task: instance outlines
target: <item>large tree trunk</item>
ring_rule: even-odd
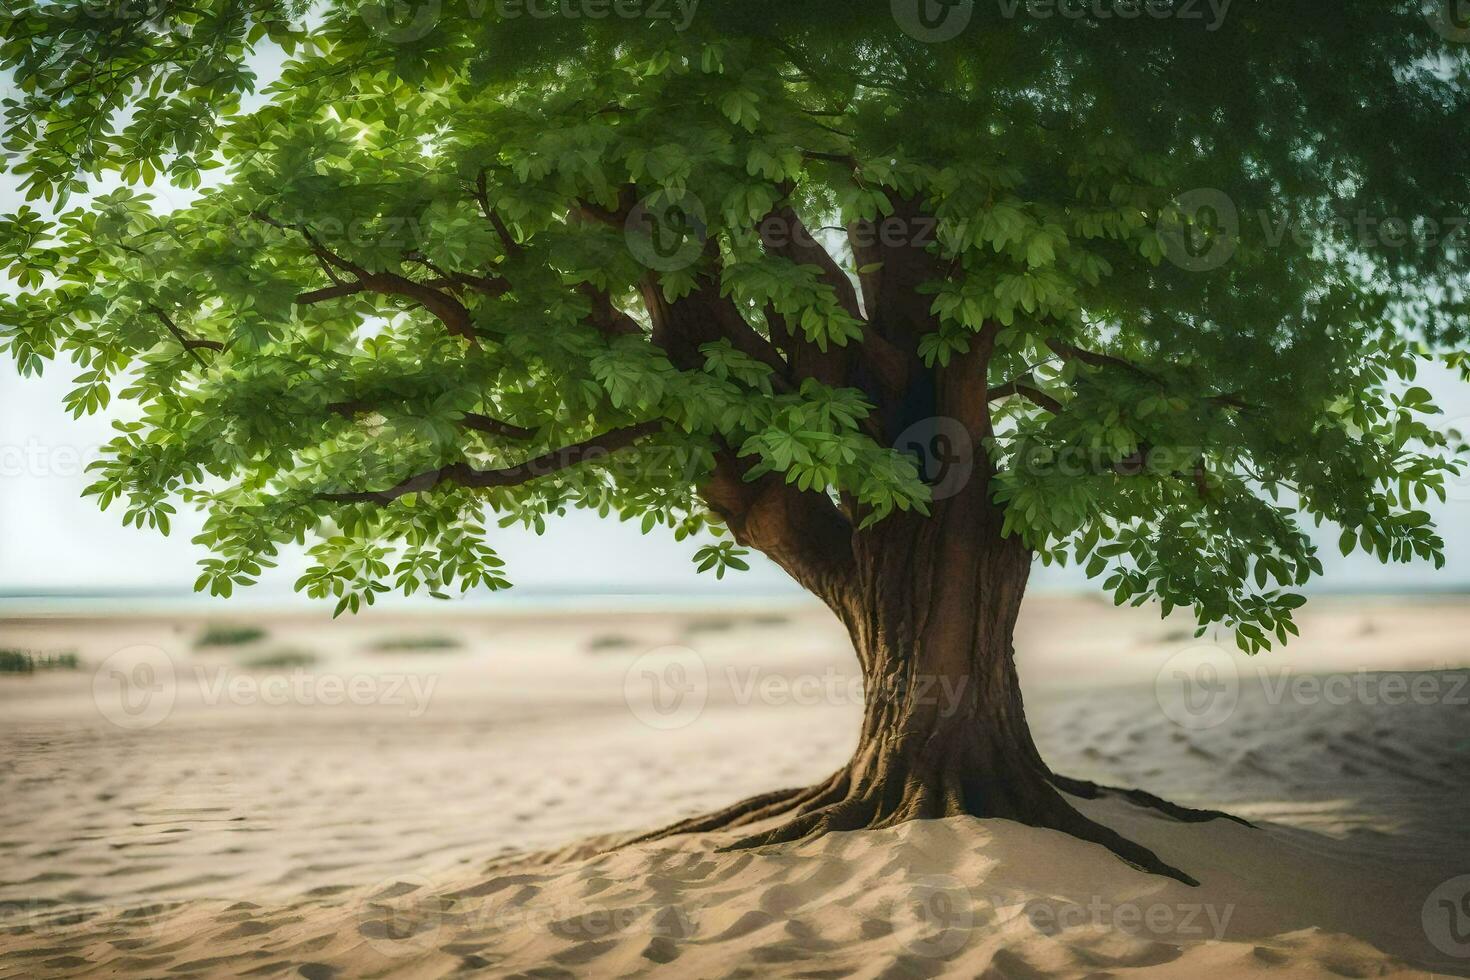
[[[1194,880],[1140,846],[1082,815],[1057,788],[1087,796],[1099,795],[1102,787],[1054,776],[1044,764],[1028,730],[1014,661],[1013,634],[1031,563],[1031,553],[1015,539],[1000,536],[1001,511],[991,503],[982,474],[956,496],[936,503],[931,517],[898,514],[854,536],[855,576],[839,594],[824,596],[849,629],[864,675],[865,711],[858,747],[849,763],[819,785],[761,795],[712,814],[684,821],[641,839],[750,826],[756,832],[732,844],[732,849],[786,843],[835,831],[888,827],[910,820],[961,816],[1004,818],[1059,831],[1105,846],[1134,866],[1193,884]],[[1128,797],[1184,819],[1206,819],[1219,814],[1177,808],[1133,790]]]
[[[936,257],[918,241],[866,251],[853,242],[860,263],[877,269],[863,280],[865,312],[839,266],[809,239],[793,253],[768,240],[767,246],[790,260],[818,267],[853,316],[866,312],[871,328],[861,347],[816,348],[768,310],[770,337],[796,383],[802,377],[863,386],[878,410],[864,423],[881,443],[932,429],[933,444],[922,447],[932,461],[964,467],[964,473],[927,473],[935,490],[931,514],[894,513],[864,529],[862,506],[848,496],[838,506],[824,491],[798,492],[776,473],[755,476],[734,447],[716,439],[715,467],[700,486],[701,495],[741,544],[758,549],[833,609],[849,630],[864,673],[866,709],[859,744],[851,762],[819,785],[764,794],[640,838],[748,827],[753,834],[730,845],[737,848],[788,842],[831,831],[890,826],[911,819],[965,815],[1005,818],[1060,831],[1103,845],[1141,868],[1193,883],[1188,876],[1079,813],[1059,790],[1081,797],[1116,794],[1184,821],[1225,815],[1177,807],[1137,790],[1118,790],[1052,774],[1045,765],[1026,726],[1011,640],[1033,555],[1018,539],[1002,536],[1003,512],[993,501],[986,441],[991,437],[989,362],[1001,325],[990,323],[943,367],[927,369],[917,355],[919,338],[940,328],[929,296],[917,286],[945,277]],[[701,369],[701,345],[733,334],[741,350],[760,352],[766,338],[753,334],[711,278],[676,302],[667,302],[651,276],[643,288],[656,342],[683,370]],[[897,206],[911,221],[924,215],[921,201],[899,199]],[[788,208],[776,216],[793,228],[801,222]]]

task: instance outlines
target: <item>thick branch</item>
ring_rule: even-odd
[[[465,428],[483,433],[516,440],[526,440],[535,436],[536,430],[511,423],[480,413],[464,413],[459,422]],[[381,406],[368,401],[356,399],[330,403],[326,406],[329,411],[351,418],[364,413],[378,411]]]
[[[507,254],[512,254],[520,251],[521,246],[514,239],[510,231],[496,210],[489,204],[486,173],[483,168],[477,175],[475,186],[476,198],[485,217],[490,221],[502,243]]]
[[[1027,399],[1042,408],[1054,414],[1061,414],[1064,407],[1059,401],[1044,392],[1034,384],[1034,379],[1030,372],[1026,373],[1010,381],[988,389],[986,399],[988,403],[1019,395]]]
[[[772,473],[749,482],[744,479],[746,468],[727,446],[715,454],[716,468],[699,487],[703,499],[728,527],[737,542],[766,554],[799,583],[831,605],[841,604],[851,585],[855,567],[852,549],[852,525],[824,494],[796,490]]]
[[[651,421],[608,431],[593,438],[553,450],[513,466],[488,470],[476,469],[463,462],[414,475],[385,490],[317,494],[318,499],[342,503],[389,503],[405,495],[429,490],[446,483],[473,489],[516,486],[590,461],[594,461],[633,445],[637,440],[661,430],[663,422]]]
[[[196,352],[200,349],[207,349],[215,351],[224,351],[224,346],[221,342],[187,337],[164,311],[155,307],[150,307],[160,320],[178,341],[183,348],[193,357],[201,368],[206,367],[205,360]]]
[[[1065,360],[1075,360],[1093,367],[1114,366],[1156,383],[1158,379],[1147,370],[1125,359],[1112,355],[1087,350],[1065,342],[1055,337],[1045,339],[1045,343],[1050,349]]]
[[[608,339],[620,336],[636,336],[642,334],[643,330],[636,320],[614,305],[608,292],[585,282],[578,285],[578,290],[592,302],[592,311],[586,320]]]
[[[361,282],[344,282],[320,289],[299,294],[295,299],[295,303],[300,306],[307,306],[363,292],[366,288]]]
[[[527,440],[535,436],[536,430],[517,425],[481,413],[465,413],[461,420],[463,426],[478,432],[510,439]]]
[[[416,282],[401,275],[388,272],[372,273],[325,248],[304,225],[293,229],[303,237],[312,251],[319,259],[355,276],[356,282],[336,283],[329,287],[299,295],[296,302],[303,306],[365,291],[411,299],[421,305],[442,322],[451,333],[467,340],[473,345],[479,345],[470,313],[456,298],[425,283]],[[252,217],[282,231],[294,230],[261,211],[253,211]]]
[[[1111,366],[1122,369],[1162,387],[1166,387],[1161,379],[1146,369],[1123,358],[1078,347],[1052,337],[1044,341],[1048,347],[1065,360],[1075,360],[1093,367]],[[1258,408],[1236,394],[1224,393],[1202,395],[1205,401],[1216,405],[1248,411]]]

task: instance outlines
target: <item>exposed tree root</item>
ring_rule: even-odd
[[[826,805],[846,790],[846,772],[840,772],[813,786],[775,791],[750,797],[717,811],[688,818],[624,842],[621,847],[692,833],[704,833],[727,830],[749,825],[784,815]]]
[[[1119,797],[1137,806],[1156,810],[1178,821],[1187,823],[1204,822],[1215,819],[1227,819],[1247,827],[1256,827],[1250,821],[1233,814],[1218,810],[1189,808],[1158,797],[1141,789],[1109,786],[1052,773],[1048,777],[1054,786],[1071,795],[1090,800],[1111,796]]]
[[[839,772],[821,783],[802,789],[789,789],[754,796],[713,813],[689,818],[625,842],[621,847],[686,834],[733,830],[783,818],[780,822],[722,847],[721,851],[735,851],[812,840],[830,832],[889,828],[911,820],[965,816],[1006,818],[1035,827],[1056,830],[1102,846],[1135,868],[1195,886],[1198,880],[1165,862],[1150,850],[1081,814],[1062,797],[1058,789],[1086,799],[1114,795],[1184,822],[1198,822],[1221,817],[1249,824],[1228,814],[1181,807],[1139,790],[1116,789],[1043,771],[1043,779],[977,780],[952,771],[921,779],[910,775],[855,781],[848,771]]]
[[[792,843],[819,837],[830,832],[886,828],[917,819],[935,819],[953,816],[1004,817],[1033,826],[1057,830],[1104,847],[1139,870],[1168,877],[1189,885],[1198,885],[1197,879],[1163,861],[1155,853],[1082,815],[1049,786],[1023,794],[1025,801],[1010,792],[989,793],[954,776],[927,781],[886,779],[870,785],[866,790],[818,808],[807,809],[773,827],[743,838],[720,850],[733,851]],[[984,805],[984,797],[990,797],[991,805]]]

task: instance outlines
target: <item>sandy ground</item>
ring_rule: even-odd
[[[1253,660],[1193,637],[1186,623],[1078,598],[1030,598],[1017,641],[1029,714],[1044,754],[1058,771],[1235,812],[1259,824],[1178,824],[1113,799],[1078,805],[1202,880],[1198,889],[1136,872],[1092,844],[1003,821],[956,819],[830,837],[800,846],[734,854],[715,853],[724,837],[683,839],[602,854],[578,841],[645,828],[765,790],[817,781],[839,766],[851,750],[862,698],[845,636],[825,611],[797,605],[667,611],[375,614],[337,623],[315,614],[238,617],[268,634],[241,646],[199,647],[207,622],[196,616],[10,617],[0,622],[0,648],[79,653],[85,669],[0,679],[0,977],[85,976],[715,976],[1470,976],[1470,600],[1318,600],[1303,611],[1301,641]],[[556,863],[526,856],[564,847]]]

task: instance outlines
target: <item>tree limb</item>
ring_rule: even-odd
[[[738,543],[766,554],[798,582],[836,608],[844,600],[855,573],[851,524],[825,495],[812,491],[800,492],[772,473],[749,482],[743,478],[747,469],[727,445],[715,453],[716,468],[699,486],[702,498],[727,526]]]
[[[156,307],[149,307],[174,336],[180,344],[195,360],[201,368],[207,367],[206,363],[198,353],[198,349],[207,349],[215,351],[224,351],[224,346],[221,342],[187,337],[180,329],[172,319],[162,310]]]
[[[1123,358],[1078,347],[1053,337],[1045,339],[1045,345],[1064,360],[1075,360],[1094,367],[1112,366],[1122,369],[1162,387],[1167,387],[1160,378],[1146,369]],[[1257,410],[1258,406],[1253,405],[1234,393],[1206,394],[1202,399],[1212,404],[1239,409],[1245,411]]]
[[[1065,408],[1058,400],[1045,393],[1034,384],[1034,377],[1029,371],[1012,380],[988,389],[986,396],[987,403],[1018,395],[1027,399],[1053,414],[1061,414]]]
[[[303,237],[312,251],[319,259],[355,276],[356,282],[345,282],[298,295],[296,303],[303,306],[365,291],[411,299],[421,305],[442,322],[450,333],[465,339],[475,347],[479,343],[469,311],[456,298],[431,286],[391,272],[372,273],[325,248],[305,226],[292,228],[258,210],[250,212],[252,217],[282,231],[295,231]]]
[[[504,438],[519,440],[527,440],[535,436],[537,430],[517,425],[482,413],[464,413],[459,421],[464,428]],[[336,414],[351,418],[364,413],[379,410],[379,406],[366,400],[354,399],[330,403],[326,406],[328,410]]]
[[[482,168],[477,175],[475,186],[476,198],[485,217],[490,221],[502,243],[507,254],[514,254],[521,250],[520,244],[515,241],[510,231],[498,213],[489,203],[486,175],[486,171]]]
[[[465,413],[460,421],[463,426],[472,430],[509,439],[528,440],[535,436],[537,430],[517,425],[480,413]]]
[[[610,294],[605,290],[597,288],[590,283],[582,282],[576,288],[592,302],[592,311],[586,320],[607,338],[611,339],[617,336],[635,336],[643,334],[643,329],[633,318],[613,304]]]
[[[387,504],[407,494],[426,491],[447,483],[474,489],[515,486],[588,462],[597,460],[633,445],[637,440],[662,430],[662,421],[651,421],[612,430],[586,440],[550,451],[515,465],[491,470],[480,470],[462,462],[414,475],[385,490],[317,494],[317,499],[342,503],[370,503]]]

